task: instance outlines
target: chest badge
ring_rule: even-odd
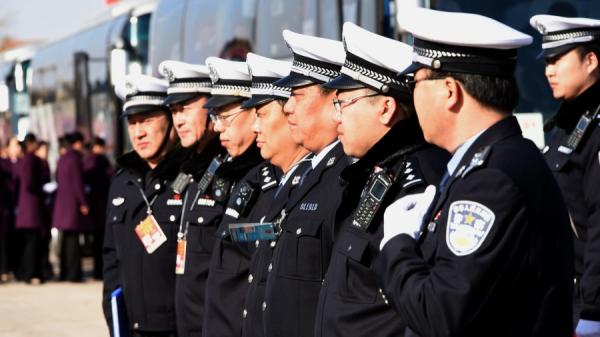
[[[117,197],[117,198],[112,199],[112,205],[115,206],[120,206],[125,202],[125,198],[121,197]]]
[[[455,255],[460,256],[468,255],[476,251],[482,244],[492,228],[495,218],[495,214],[487,207],[477,202],[464,200],[454,202],[450,205],[446,230],[446,242],[448,247]]]
[[[333,165],[334,165],[336,158],[337,157],[331,157],[326,164],[327,167],[329,167]]]

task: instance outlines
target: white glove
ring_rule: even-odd
[[[436,189],[435,185],[429,185],[423,193],[409,195],[397,200],[386,208],[384,215],[384,234],[380,244],[380,250],[382,250],[385,244],[394,237],[400,234],[406,234],[410,236],[414,239],[417,239],[424,217],[435,197]]]
[[[581,319],[579,319],[576,329],[576,336],[579,337],[600,337],[600,322]]]

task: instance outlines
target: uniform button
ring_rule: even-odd
[[[352,246],[350,243],[347,248],[347,251],[351,251],[352,250]]]
[[[389,306],[389,301],[388,300],[384,300],[384,303]]]
[[[115,215],[113,218],[113,221],[116,221],[117,219],[117,218]]]
[[[302,233],[302,229],[300,228],[299,227],[296,231],[296,234],[299,235]]]
[[[194,179],[192,178],[191,177],[190,182],[194,182]]]
[[[258,247],[259,245],[259,240],[256,240],[255,243],[255,247]]]
[[[159,183],[158,183],[154,185],[154,189],[157,190],[159,190],[161,186]]]
[[[172,222],[174,222],[176,219],[175,215],[170,215],[169,220]]]
[[[262,311],[265,311],[267,307],[267,303],[263,301],[262,306]]]
[[[427,230],[430,232],[434,232],[436,227],[436,223],[434,222],[430,222],[427,227]]]
[[[381,288],[378,289],[378,290],[381,295],[383,292]]]
[[[142,179],[140,178],[138,178],[137,181],[139,183],[141,183]]]
[[[559,168],[559,164],[557,164],[556,163],[555,168]]]
[[[268,267],[268,272],[271,272],[272,268],[272,263],[270,263]]]
[[[245,308],[243,311],[243,318],[246,318],[247,316],[247,311]]]
[[[199,217],[197,220],[198,223],[203,223],[204,221],[203,217]]]
[[[134,330],[135,329],[138,329],[139,327],[139,323],[135,322],[133,325]]]
[[[225,230],[221,233],[222,238],[223,237],[225,237],[227,233]]]
[[[270,243],[270,247],[273,248],[275,247],[276,243],[277,242],[273,241]]]
[[[251,274],[249,274],[248,279],[248,283],[252,283],[253,279],[253,275]]]

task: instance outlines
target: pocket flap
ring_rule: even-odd
[[[357,261],[361,261],[364,253],[369,245],[369,241],[354,234],[346,230],[345,230],[340,233],[335,245],[337,251],[353,260]]]
[[[304,218],[306,219],[298,218],[293,218],[295,219],[290,219],[283,224],[283,229],[289,232],[293,233],[298,236],[316,236],[318,233],[322,223],[324,219],[316,218]]]

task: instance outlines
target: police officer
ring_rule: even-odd
[[[545,15],[535,15],[530,21],[533,27],[538,29],[542,36],[542,52],[540,56],[545,58],[546,66],[545,74],[550,85],[554,98],[562,100],[562,104],[558,112],[551,120],[553,135],[549,145],[544,148],[543,152],[563,193],[570,215],[575,251],[575,279],[574,314],[577,336],[600,336],[600,250],[600,195],[597,188],[600,184],[600,106],[600,20],[581,18],[570,18]]]
[[[206,108],[214,109],[213,120],[222,145],[227,151],[229,157],[216,172],[217,178],[215,182],[217,191],[228,191],[219,195],[226,201],[225,213],[218,228],[211,258],[206,288],[205,311],[203,327],[203,336],[239,336],[241,332],[242,308],[247,287],[248,264],[254,248],[254,242],[236,242],[231,238],[229,225],[249,222],[253,211],[265,196],[275,191],[279,175],[271,166],[264,162],[255,143],[256,136],[251,129],[256,117],[253,108],[245,109],[241,104],[250,97],[251,78],[246,63],[226,60],[210,56],[205,62],[209,67],[213,86],[211,99],[205,104]]]
[[[414,36],[414,105],[426,140],[453,153],[445,175],[437,187],[430,185],[423,194],[405,196],[386,208],[384,215],[384,234],[375,269],[388,301],[408,324],[410,332],[422,336],[571,336],[572,244],[569,235],[568,215],[557,185],[541,154],[531,141],[524,139],[515,117],[510,116],[518,101],[516,82],[513,77],[518,47],[531,43],[531,37],[489,18],[473,14],[444,12],[420,8],[405,8],[397,13],[398,23]]]
[[[163,105],[167,88],[166,82],[147,75],[127,76],[124,88],[119,86],[117,94],[125,100],[122,117],[126,118],[129,136],[134,150],[120,157],[117,162],[121,169],[113,179],[109,193],[104,251],[104,313],[113,334],[113,320],[118,317],[120,323],[126,317],[129,324],[125,328],[132,336],[174,336],[176,329],[174,300],[175,278],[175,255],[181,204],[172,201],[179,199],[169,187],[188,153],[175,147],[176,139],[169,111]],[[122,291],[126,314],[120,313],[117,317],[111,310],[111,294],[117,298],[118,288]]]
[[[383,209],[394,200],[409,194],[422,192],[429,183],[437,184],[442,176],[449,157],[447,152],[425,143],[415,115],[407,76],[397,76],[412,64],[412,49],[404,43],[377,35],[350,23],[344,23],[343,34],[346,57],[340,76],[323,86],[338,90],[334,104],[337,110],[338,134],[346,154],[359,160],[342,171],[341,178],[347,186],[343,203],[336,218],[338,232],[332,253],[332,257],[320,295],[315,327],[315,336],[398,336],[402,334],[405,324],[388,304],[387,298],[380,293],[372,267],[374,258],[379,251],[379,244],[383,234]]]
[[[256,142],[261,152],[261,156],[282,171],[283,175],[273,196],[269,199],[265,198],[265,207],[256,207],[253,211],[252,221],[258,221],[272,232],[276,230],[275,221],[288,200],[291,192],[300,185],[302,174],[310,167],[311,162],[308,158],[309,152],[294,141],[290,134],[283,108],[291,93],[291,88],[275,86],[274,82],[288,75],[291,67],[291,62],[274,60],[254,54],[248,53],[247,62],[252,75],[252,98],[242,104],[245,108],[256,107],[256,120],[253,129],[257,136]],[[273,250],[276,244],[276,237],[265,236],[257,238],[256,243],[257,247],[250,262],[248,280],[248,289],[242,314],[243,319],[242,336],[247,337],[254,336],[258,337],[264,335],[261,306],[264,299],[264,290],[268,272],[268,265],[271,261]]]
[[[265,336],[307,336],[313,334],[316,306],[324,274],[327,269],[335,232],[334,217],[343,196],[343,189],[339,182],[339,174],[349,163],[337,138],[336,124],[332,102],[336,92],[321,85],[337,77],[346,56],[341,42],[299,34],[285,30],[282,35],[292,51],[294,58],[290,74],[274,84],[292,88],[292,94],[284,107],[292,139],[314,154],[309,169],[304,172],[299,187],[292,193],[281,216],[277,220],[281,232],[274,250],[272,262],[268,266],[269,273],[262,307]]]
[[[171,202],[183,205],[178,232],[178,250],[176,260],[176,283],[175,296],[178,337],[201,336],[202,330],[202,318],[204,314],[205,287],[211,253],[216,229],[222,217],[223,203],[217,202],[207,190],[208,186],[205,178],[203,186],[198,186],[205,174],[210,176],[209,166],[215,156],[217,161],[221,159],[223,151],[209,118],[207,109],[203,107],[209,98],[212,85],[206,65],[194,65],[177,61],[164,61],[159,66],[160,73],[169,79],[168,96],[164,103],[170,107],[174,126],[182,146],[193,151],[190,158],[181,165],[180,172],[172,187],[179,198]],[[197,198],[203,200],[199,205]]]

